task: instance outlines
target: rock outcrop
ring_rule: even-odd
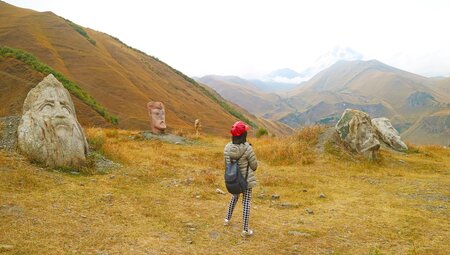
[[[373,119],[372,120],[372,124],[379,138],[388,145],[395,150],[400,151],[406,151],[408,148],[406,144],[402,141],[398,132],[392,125],[389,119],[385,118],[375,118]]]
[[[9,117],[4,117],[0,118],[0,149],[4,149],[8,151],[12,151],[16,149],[17,143],[17,130],[21,117],[19,116],[7,116]]]
[[[50,74],[34,88],[30,90],[25,100],[23,107],[23,114],[18,129],[18,146],[20,151],[32,160],[40,162],[50,167],[68,167],[79,168],[85,165],[88,151],[88,144],[84,132],[77,119],[75,109],[70,94],[54,76]]]
[[[361,111],[350,109],[346,109],[338,122],[335,127],[341,139],[348,144],[351,148],[359,153],[363,153],[367,151],[377,151],[380,147],[380,143],[378,140],[369,115]]]

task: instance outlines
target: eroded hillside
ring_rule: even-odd
[[[177,130],[193,131],[194,120],[200,118],[203,122],[203,132],[226,135],[230,126],[237,118],[246,118],[224,101],[219,101],[197,83],[158,59],[126,45],[116,38],[100,32],[81,27],[50,12],[39,12],[15,7],[4,2],[0,2],[0,45],[31,53],[40,61],[63,75],[83,89],[112,114],[120,119],[118,127],[132,129],[148,129],[148,116],[146,105],[147,101],[162,101],[166,108],[166,118],[169,125],[169,132]],[[19,107],[20,99],[25,97],[28,89],[39,79],[41,75],[20,72],[21,68],[26,68],[17,63],[8,67],[14,60],[2,58],[1,69],[2,81],[2,98],[14,94],[16,98],[0,102],[3,115],[17,114]],[[88,109],[79,109],[81,122],[85,125],[101,125],[105,122],[99,121],[97,116],[91,114]],[[26,84],[20,84],[24,79]]]

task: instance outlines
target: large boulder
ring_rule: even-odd
[[[373,119],[372,120],[372,124],[375,129],[377,134],[380,139],[388,145],[395,150],[400,151],[406,151],[408,148],[406,144],[402,141],[398,132],[392,125],[389,119],[385,118],[375,118]]]
[[[374,128],[372,126],[371,120],[368,114],[364,113],[364,112],[352,109],[346,109],[338,122],[335,127],[341,139],[351,147],[351,148],[359,153],[363,153],[367,151],[377,151],[380,147],[380,143],[377,138]]]
[[[70,94],[56,78],[50,74],[34,88],[30,90],[25,100],[23,107],[23,114],[18,129],[18,144],[19,150],[32,160],[40,162],[50,167],[66,167],[79,168],[85,165],[88,151],[88,144],[82,128],[77,119],[75,109]]]

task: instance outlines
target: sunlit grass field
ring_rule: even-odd
[[[113,161],[120,163],[121,167],[99,173],[92,169],[83,169],[80,174],[69,170],[47,169],[29,162],[18,154],[0,151],[0,250],[1,254],[449,254],[450,247],[450,148],[411,146],[407,153],[399,153],[383,149],[376,161],[351,154],[340,143],[324,141],[323,150],[318,150],[319,137],[325,129],[320,127],[309,127],[290,137],[274,137],[250,138],[259,162],[257,173],[258,185],[253,191],[250,226],[255,232],[254,236],[244,239],[240,236],[242,220],[242,207],[239,201],[230,226],[222,226],[230,196],[216,193],[216,188],[226,191],[223,181],[223,148],[229,139],[207,136],[197,138],[188,135],[189,144],[172,144],[156,140],[133,139],[138,132],[93,128],[86,130],[92,148]]]

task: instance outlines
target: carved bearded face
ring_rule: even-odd
[[[165,129],[166,129],[165,114],[165,110],[164,105],[160,102],[148,102],[147,106],[151,121],[151,129],[153,133],[157,134],[164,133]]]
[[[24,104],[24,113],[18,131],[19,137],[18,142],[20,150],[24,152],[31,158],[52,167],[67,166],[77,167],[81,166],[85,163],[88,146],[84,133],[76,118],[75,110],[70,95],[66,89],[52,76],[46,78],[37,86],[29,92]]]

